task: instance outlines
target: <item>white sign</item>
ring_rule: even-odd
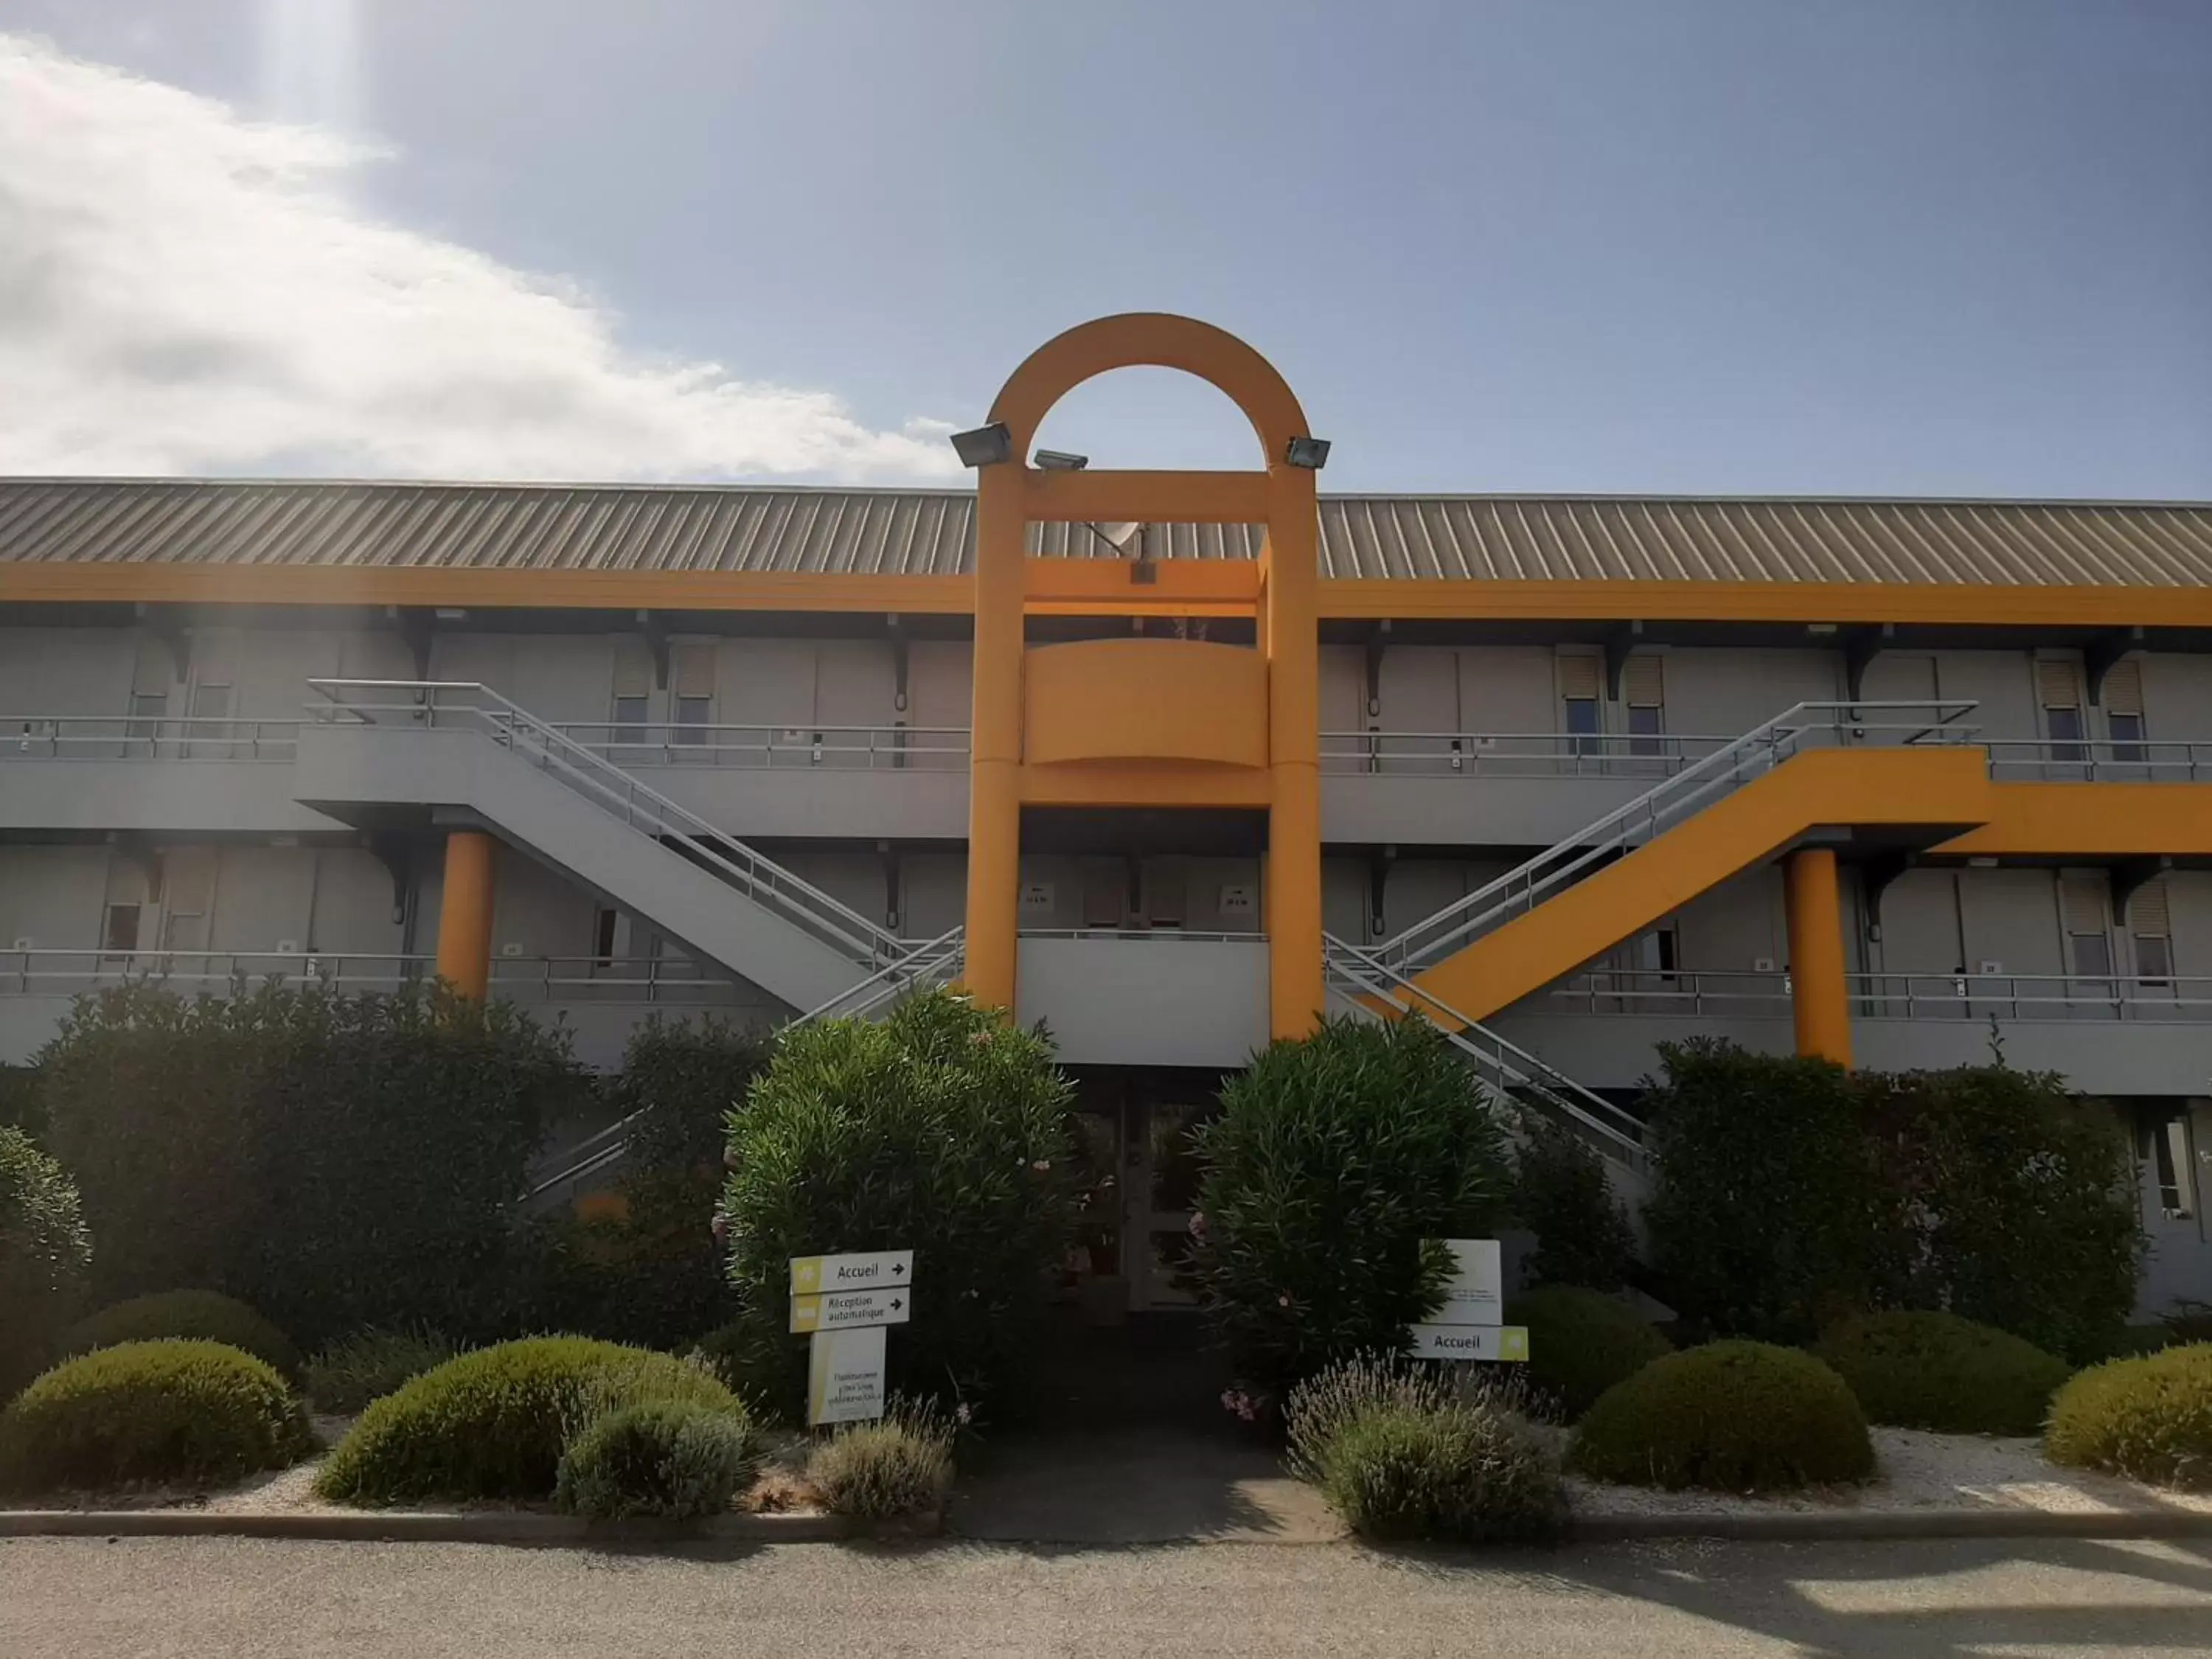
[[[1023,884],[1020,890],[1019,908],[1023,913],[1030,915],[1050,914],[1055,908],[1055,888],[1050,882],[1032,881]]]
[[[910,1292],[903,1287],[885,1290],[794,1294],[791,1299],[789,1330],[793,1333],[824,1332],[908,1322]]]
[[[826,1291],[888,1288],[911,1283],[913,1273],[913,1251],[908,1249],[796,1257],[789,1259],[791,1293],[795,1296]]]
[[[1218,906],[1219,913],[1224,915],[1249,915],[1255,910],[1255,895],[1251,886],[1245,884],[1224,885],[1219,890]]]
[[[1447,1285],[1443,1305],[1433,1316],[1433,1322],[1448,1325],[1496,1327],[1503,1318],[1503,1273],[1500,1242],[1495,1239],[1443,1240],[1454,1259],[1455,1271]]]
[[[1526,1361],[1528,1358],[1528,1334],[1526,1328],[1491,1325],[1457,1325],[1422,1322],[1411,1327],[1415,1358],[1470,1361]]]
[[[809,1425],[881,1418],[884,1412],[886,1331],[879,1326],[872,1328],[817,1331],[811,1341],[808,1417]]]

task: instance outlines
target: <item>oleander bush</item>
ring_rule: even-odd
[[[439,985],[386,995],[343,995],[323,986],[239,983],[229,995],[183,999],[155,985],[135,982],[82,995],[38,1059],[49,1151],[76,1175],[98,1249],[93,1269],[94,1294],[111,1301],[191,1284],[241,1297],[311,1346],[368,1325],[424,1321],[470,1334],[512,1327],[519,1237],[511,1215],[545,1124],[568,1112],[592,1082],[573,1059],[565,1030],[539,1027],[507,1003],[477,1003]]]
[[[1863,1480],[1874,1473],[1875,1459],[1863,1414],[1844,1380],[1820,1360],[1799,1350],[1741,1340],[1718,1342],[1658,1358],[1601,1395],[1582,1421],[1570,1454],[1570,1467],[1601,1480],[1668,1488],[1699,1487],[1733,1492],[1765,1492]]]
[[[15,1127],[0,1127],[0,1401],[42,1369],[58,1333],[79,1312],[91,1257],[91,1237],[82,1220],[77,1190],[62,1167]]]
[[[1547,1284],[1513,1297],[1504,1312],[1506,1324],[1527,1327],[1529,1334],[1528,1386],[1569,1422],[1580,1419],[1603,1393],[1651,1362],[1674,1351],[1671,1341],[1618,1296],[1582,1287]]]
[[[878,1520],[932,1513],[940,1506],[953,1478],[953,1426],[927,1401],[899,1406],[880,1420],[841,1426],[815,1447],[809,1458],[806,1477],[829,1512]]]
[[[265,1362],[289,1380],[298,1379],[302,1367],[300,1354],[285,1334],[252,1308],[233,1297],[204,1290],[174,1290],[136,1297],[101,1309],[70,1328],[58,1340],[58,1351],[74,1355],[125,1343],[171,1338],[213,1341],[240,1349]]]
[[[1384,1354],[1364,1354],[1333,1364],[1291,1389],[1285,1404],[1291,1470],[1316,1486],[1350,1527],[1364,1537],[1463,1542],[1534,1541],[1558,1535],[1566,1519],[1565,1498],[1556,1465],[1542,1440],[1517,1409],[1517,1390]]]
[[[1586,1142],[1548,1120],[1529,1114],[1523,1116],[1522,1142],[1516,1155],[1512,1208],[1516,1221],[1536,1234],[1536,1248],[1524,1266],[1528,1282],[1614,1290],[1627,1284],[1637,1257],[1636,1238],[1626,1215],[1611,1189],[1602,1159]]]
[[[372,1403],[319,1470],[314,1487],[323,1498],[372,1507],[413,1500],[543,1499],[554,1494],[560,1460],[574,1437],[593,1420],[611,1411],[653,1399],[692,1402],[745,1421],[743,1405],[703,1370],[672,1356],[580,1337],[551,1336],[521,1340],[463,1353]]]
[[[888,1386],[914,1399],[998,1396],[1011,1407],[1022,1403],[1009,1382],[1034,1360],[1054,1277],[1070,1235],[1069,1148],[1062,1121],[1072,1095],[1045,1036],[942,989],[908,999],[882,1020],[823,1020],[790,1030],[731,1123],[725,1211],[730,1278],[738,1297],[733,1342],[760,1358],[762,1403],[782,1416],[795,1416],[805,1389],[805,1345],[787,1337],[789,1258],[813,1254],[911,1249],[915,1254],[909,1322],[888,1328]]]
[[[1246,1389],[1267,1407],[1299,1381],[1339,1358],[1402,1346],[1407,1328],[1439,1306],[1452,1267],[1440,1239],[1492,1236],[1505,1213],[1511,1181],[1503,1130],[1484,1089],[1439,1031],[1419,1018],[1378,1024],[1346,1018],[1326,1021],[1307,1039],[1275,1042],[1223,1085],[1221,1115],[1196,1132],[1203,1171],[1191,1272],[1200,1300]]]
[[[2153,1484],[2197,1491],[2212,1490],[2212,1343],[2196,1343],[2136,1358],[2113,1360],[2082,1371],[2059,1389],[2051,1404],[2044,1441],[2045,1455],[2056,1463],[2104,1470]]]
[[[349,1415],[454,1357],[454,1344],[439,1334],[426,1328],[362,1329],[329,1344],[307,1360],[303,1372],[306,1393],[317,1408],[326,1413]]]
[[[686,1519],[724,1512],[754,1479],[760,1465],[753,1428],[741,1413],[691,1401],[647,1399],[608,1413],[590,1424],[570,1443],[558,1463],[555,1499],[563,1510],[596,1521],[646,1516]]]
[[[312,1450],[313,1442],[302,1407],[281,1376],[264,1361],[234,1347],[207,1340],[156,1340],[108,1346],[64,1362],[39,1377],[0,1413],[0,1490],[15,1494],[98,1489],[138,1483],[226,1482],[295,1462]]]
[[[1812,1352],[1844,1379],[1870,1422],[1944,1432],[2018,1436],[2040,1433],[2052,1394],[2071,1374],[2067,1363],[2006,1332],[1944,1312],[1894,1311],[1848,1317],[1830,1327]]]

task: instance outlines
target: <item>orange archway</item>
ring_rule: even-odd
[[[1254,607],[1263,685],[1253,699],[1254,743],[1224,742],[1213,763],[1178,754],[1173,793],[1187,804],[1265,804],[1270,817],[1264,909],[1269,946],[1271,1032],[1277,1036],[1304,1036],[1317,1020],[1323,1001],[1318,776],[1317,514],[1315,468],[1291,462],[1294,442],[1309,439],[1304,414],[1285,380],[1264,357],[1231,333],[1191,319],[1161,313],[1126,313],[1085,323],[1045,343],[1012,373],[992,405],[991,421],[1006,428],[1009,459],[979,468],[975,601],[975,656],[965,984],[981,1000],[1012,1008],[1016,996],[1020,811],[1024,799],[1068,799],[1065,769],[1031,765],[1024,750],[1025,617],[1032,576],[1024,539],[1029,521],[1189,521],[1264,526],[1266,538]],[[1097,375],[1124,367],[1167,367],[1197,376],[1231,397],[1253,424],[1265,467],[1255,471],[1039,471],[1025,460],[1040,422],[1067,392]],[[1154,804],[1163,784],[1158,773],[1097,766],[1083,774],[1081,796],[1096,804]],[[1148,647],[1141,672],[1153,678],[1189,668],[1191,685],[1222,684],[1217,647],[1162,641]],[[1083,672],[1112,672],[1107,659],[1093,654]],[[1218,710],[1193,709],[1193,718],[1233,719]]]

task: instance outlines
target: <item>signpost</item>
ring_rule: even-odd
[[[811,1335],[807,1420],[810,1425],[881,1418],[885,1411],[886,1327],[909,1322],[914,1253],[909,1249],[791,1257],[789,1331]]]
[[[1455,1273],[1447,1286],[1444,1303],[1431,1320],[1411,1327],[1414,1355],[1419,1358],[1469,1361],[1525,1362],[1529,1358],[1528,1329],[1503,1325],[1503,1278],[1500,1242],[1494,1239],[1442,1241],[1455,1259]]]

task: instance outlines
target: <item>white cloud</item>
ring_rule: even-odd
[[[569,285],[520,273],[468,248],[365,216],[343,185],[373,155],[324,131],[252,122],[226,105],[0,34],[0,472],[187,475],[271,471],[478,478],[715,477],[803,474],[832,479],[943,477],[957,471],[940,422],[917,419],[901,432],[870,429],[828,393],[739,380],[713,362],[654,361],[622,346],[611,315]]]

